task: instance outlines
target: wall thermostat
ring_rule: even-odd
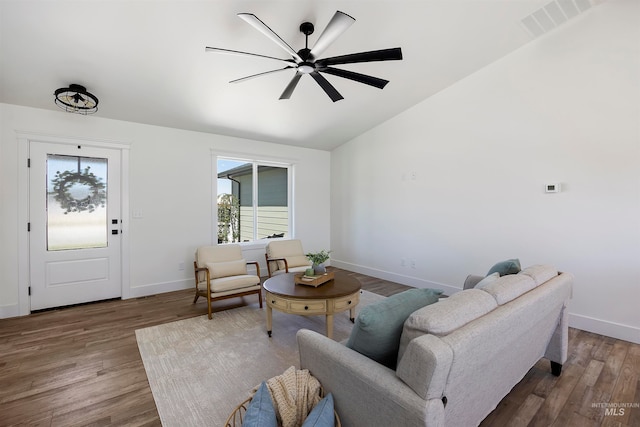
[[[561,191],[561,185],[558,183],[551,183],[545,185],[545,192],[548,193],[557,193]]]

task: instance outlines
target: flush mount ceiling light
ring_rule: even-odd
[[[85,87],[77,84],[70,84],[68,88],[62,88],[58,89],[54,92],[56,105],[65,111],[84,115],[96,113],[99,100],[96,96],[88,92]]]

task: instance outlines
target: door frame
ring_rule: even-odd
[[[29,171],[28,164],[30,142],[39,142],[113,149],[119,150],[121,166],[121,204],[122,232],[120,240],[121,248],[121,291],[122,299],[127,299],[131,297],[130,279],[129,200],[129,157],[130,143],[116,141],[100,140],[92,138],[70,137],[24,132],[17,131],[19,168],[18,185],[18,275],[19,293],[18,298],[19,316],[31,314],[29,289],[30,283],[30,268],[29,233],[26,227],[30,220],[29,213]]]

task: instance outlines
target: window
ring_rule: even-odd
[[[51,251],[107,247],[107,188],[107,159],[75,156],[47,154],[47,250]]]
[[[217,158],[217,227],[218,243],[246,242],[269,238],[282,237],[288,237],[290,232],[291,208],[289,202],[291,171],[291,166],[286,164],[260,162],[227,158]]]

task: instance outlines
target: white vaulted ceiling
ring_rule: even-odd
[[[595,5],[594,0],[457,0],[381,0],[311,1],[217,0],[201,1],[181,0],[153,1],[81,0],[0,0],[0,102],[54,110],[53,90],[73,83],[82,84],[101,100],[96,116],[121,120],[242,137],[311,148],[332,149],[427,98],[511,52],[573,15],[560,9],[584,11]],[[391,81],[383,90],[330,75],[324,75],[345,98],[334,104],[310,76],[304,75],[290,100],[278,100],[294,71],[279,72],[233,85],[228,81],[280,67],[262,58],[231,56],[205,52],[205,45],[286,58],[286,52],[235,15],[241,11],[255,14],[295,49],[304,48],[304,35],[298,30],[301,23],[310,20],[317,28],[308,40],[311,47],[337,9],[354,17],[357,21],[328,48],[323,57],[401,46],[404,60],[338,66]]]

